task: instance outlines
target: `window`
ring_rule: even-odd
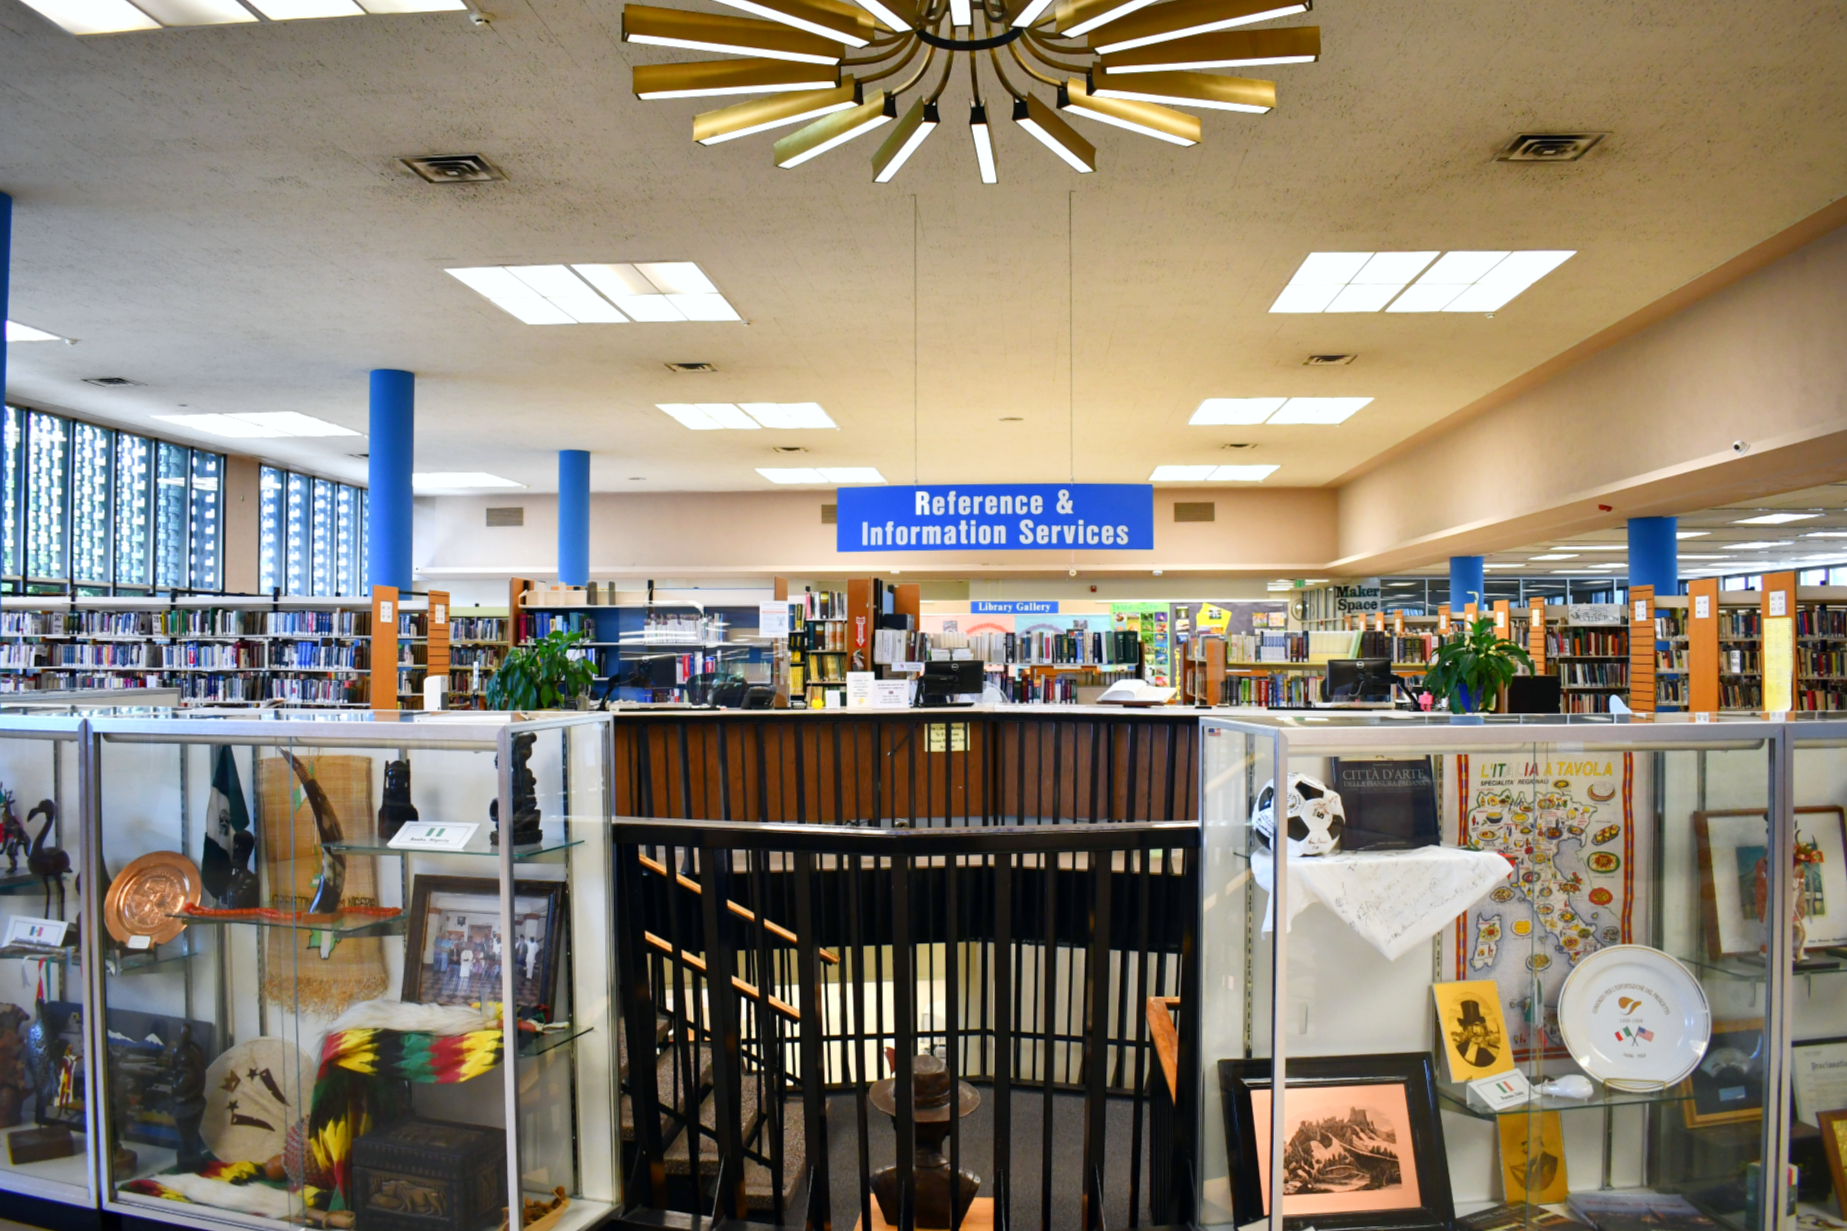
[[[358,575],[356,546],[359,493],[356,489],[343,484],[335,486],[335,547],[336,593],[342,595],[358,593],[357,581]]]
[[[335,596],[367,594],[363,553],[366,499],[365,489],[265,465],[260,475],[259,578],[264,592],[276,587],[291,595]]]
[[[336,531],[333,513],[333,482],[317,478],[313,482],[312,586],[314,595],[318,597],[332,596],[335,586],[333,545]]]
[[[260,473],[259,531],[259,590],[265,595],[282,586],[284,580],[281,571],[284,561],[282,554],[282,515],[284,480],[283,472],[274,467],[262,466]]]
[[[147,587],[150,583],[152,517],[150,487],[154,442],[144,437],[117,434],[114,485],[114,580],[117,586]]]
[[[221,552],[220,520],[219,516],[222,457],[217,454],[194,450],[191,461],[191,493],[189,515],[189,555],[190,587],[202,590],[222,589],[219,575]]]
[[[20,472],[24,411],[6,405],[0,435],[0,468],[4,468],[4,512],[0,516],[3,520],[4,546],[0,553],[0,572],[9,577],[19,576],[20,570],[19,544],[20,540],[21,488]]]
[[[286,568],[285,593],[297,595],[312,594],[309,561],[311,528],[310,479],[306,476],[290,473],[286,477],[285,527],[286,539]]]
[[[66,525],[68,491],[68,426],[66,420],[36,412],[27,412],[26,487],[26,575],[32,579],[61,580],[67,576]]]
[[[90,423],[72,423],[70,531],[71,559],[70,576],[76,581],[107,584],[109,578],[109,503],[111,458],[114,432]]]

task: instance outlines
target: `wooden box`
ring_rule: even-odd
[[[351,1189],[358,1231],[476,1231],[499,1224],[506,1202],[506,1144],[503,1130],[456,1123],[411,1118],[361,1136],[353,1144]]]
[[[70,1128],[61,1124],[12,1131],[7,1137],[9,1160],[15,1166],[67,1157],[76,1152]]]

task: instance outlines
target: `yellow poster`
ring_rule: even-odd
[[[1462,1083],[1511,1071],[1515,1065],[1501,1008],[1498,984],[1493,979],[1432,984],[1440,1038],[1448,1080]]]
[[[1770,713],[1790,711],[1793,707],[1794,645],[1794,619],[1786,616],[1763,619],[1763,710]]]
[[[1549,1204],[1565,1201],[1569,1193],[1560,1114],[1556,1112],[1506,1114],[1499,1117],[1499,1136],[1504,1185],[1504,1200],[1509,1203]]]
[[[1226,609],[1210,604],[1201,606],[1198,616],[1199,631],[1222,634],[1226,631],[1232,614]]]

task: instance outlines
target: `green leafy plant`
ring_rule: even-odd
[[[1462,635],[1438,647],[1425,680],[1425,688],[1439,698],[1447,698],[1451,712],[1463,713],[1491,708],[1519,665],[1531,669],[1532,663],[1527,651],[1517,643],[1496,635],[1494,618],[1485,616],[1465,624]]]
[[[497,671],[486,681],[485,696],[488,707],[498,710],[539,710],[560,708],[589,690],[594,681],[595,669],[587,659],[570,657],[569,651],[586,641],[586,633],[555,631],[527,645],[511,650]]]

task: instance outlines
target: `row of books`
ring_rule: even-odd
[[[1847,709],[1847,689],[1839,687],[1810,687],[1798,686],[1794,692],[1793,697],[1795,708],[1801,711],[1838,711]]]
[[[1816,645],[1799,649],[1795,655],[1798,674],[1805,677],[1847,677],[1847,649],[1829,650]]]
[[[276,642],[270,646],[268,666],[281,669],[330,668],[360,669],[367,665],[360,646],[353,644],[306,642]]]
[[[1731,637],[1756,638],[1762,636],[1762,619],[1760,610],[1746,608],[1721,609],[1717,618],[1719,634],[1721,638]]]
[[[933,648],[930,634],[914,630],[892,629],[876,629],[873,635],[873,663],[882,665],[926,661],[930,656]],[[823,627],[838,627],[844,632],[846,625],[829,625]]]
[[[1719,658],[1721,672],[1738,673],[1755,673],[1761,670],[1761,651],[1754,649],[1721,650]]]
[[[1076,677],[1068,675],[1017,676],[1003,672],[988,674],[988,683],[998,689],[1007,701],[1016,703],[1073,704],[1078,700]]]
[[[570,633],[582,632],[590,640],[596,640],[596,626],[594,616],[580,612],[540,611],[521,611],[516,620],[517,640],[522,643],[542,638],[559,631]]]
[[[1655,637],[1663,640],[1687,636],[1687,623],[1688,615],[1685,608],[1657,608],[1655,620]]]
[[[1583,656],[1616,656],[1627,655],[1629,651],[1627,630],[1586,627],[1565,627],[1547,630],[1546,653],[1548,658]]]
[[[508,620],[501,617],[453,617],[450,622],[450,641],[506,641]]]
[[[38,689],[48,691],[86,689],[132,689],[152,686],[153,682],[146,677],[116,674],[87,674],[80,672],[47,672],[40,675]]]
[[[842,653],[848,650],[847,623],[810,621],[790,631],[789,647],[791,651],[834,653]]]
[[[804,620],[844,620],[848,618],[847,597],[844,591],[819,591],[805,590],[802,594],[794,596],[789,600],[795,606],[796,614]]]
[[[1798,606],[1795,615],[1797,636],[1823,636],[1847,639],[1847,607],[1824,606]]]
[[[1561,712],[1568,714],[1610,713],[1612,698],[1617,694],[1610,692],[1567,692],[1562,695]]]
[[[150,645],[138,642],[103,642],[59,644],[48,647],[48,665],[64,667],[127,667],[146,668],[159,666],[150,654]]]
[[[266,690],[265,699],[277,699],[300,703],[312,703],[359,702],[365,699],[364,685],[354,678],[303,676],[277,676],[268,678],[257,677]]]
[[[1688,650],[1684,644],[1671,644],[1667,649],[1657,649],[1656,658],[1657,671],[1688,671]]]
[[[253,647],[247,644],[220,642],[185,642],[162,647],[160,658],[162,667],[212,668],[229,669],[251,668],[256,665]],[[285,651],[292,643],[274,643],[274,652]],[[312,643],[293,643],[294,648],[318,648]]]
[[[1279,674],[1229,675],[1222,682],[1220,704],[1242,706],[1277,707],[1307,707],[1319,699],[1322,676],[1299,673]]]
[[[1629,664],[1619,661],[1582,662],[1565,661],[1558,663],[1561,682],[1565,687],[1590,686],[1627,687]]]
[[[1058,633],[1044,632],[978,634],[968,638],[968,648],[985,662],[1010,665],[1134,665],[1142,661],[1142,643],[1139,634],[1127,631]]]

